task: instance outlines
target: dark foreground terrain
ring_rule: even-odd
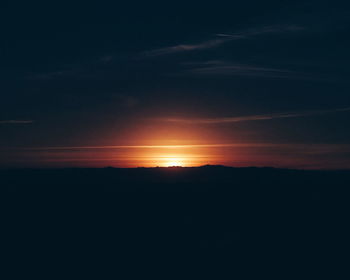
[[[232,168],[216,166],[196,168],[80,169],[41,170],[1,170],[0,175],[3,220],[2,225],[2,251],[6,261],[1,264],[11,272],[9,279],[36,278],[42,276],[47,279],[58,278],[80,279],[89,276],[95,279],[267,279],[348,279],[349,255],[349,217],[350,171],[303,171],[266,168]]]

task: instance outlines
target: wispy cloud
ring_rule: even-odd
[[[186,64],[192,67],[184,70],[182,74],[187,75],[205,76],[209,75],[234,76],[255,76],[280,78],[295,77],[302,77],[301,74],[290,71],[290,70],[274,68],[258,66],[258,65],[245,64],[230,62],[214,60],[210,61],[195,63]]]
[[[229,143],[207,144],[197,144],[175,145],[113,145],[91,146],[56,146],[34,147],[20,147],[6,148],[6,150],[15,150],[38,151],[69,151],[92,150],[104,150],[143,149],[157,149],[174,150],[178,149],[183,150],[183,149],[220,148],[285,148],[283,149],[293,148],[297,147],[301,149],[307,149],[311,151],[310,149],[315,148],[319,149],[322,148],[322,151],[327,151],[327,148],[334,150],[344,151],[345,148],[350,149],[350,144],[317,144],[313,143],[311,144],[289,143],[259,143],[249,142],[247,143]]]
[[[103,69],[104,66],[109,64],[113,62],[117,57],[111,54],[106,55],[75,63],[61,65],[58,70],[51,71],[47,72],[37,73],[31,73],[25,78],[31,80],[49,80],[62,78],[77,77],[82,77],[91,78],[95,76],[96,69]]]
[[[190,144],[186,145],[124,145],[90,146],[67,146],[45,147],[41,147],[19,148],[14,149],[31,150],[86,150],[121,149],[173,149],[196,148],[204,148],[227,147],[234,147],[238,145],[239,147],[247,144]],[[259,145],[261,144],[256,144]]]
[[[117,66],[116,62],[121,62],[120,65],[129,65],[140,59],[152,58],[174,54],[211,49],[219,47],[222,45],[235,40],[243,40],[266,34],[277,34],[289,32],[295,32],[303,30],[305,28],[295,25],[272,25],[246,29],[240,32],[230,33],[218,33],[207,39],[202,41],[191,43],[180,43],[176,45],[141,52],[136,54],[126,53],[122,55],[112,54],[108,54],[76,63],[62,65],[52,71],[39,73],[29,73],[25,78],[31,80],[49,80],[71,78],[89,78],[106,77],[106,73],[112,70],[105,65],[112,65]],[[207,67],[189,70],[193,74],[225,74],[240,73],[243,75],[270,75],[278,76],[283,70],[276,69],[260,68],[255,66],[241,65],[207,65]],[[121,69],[113,67],[113,70]]]
[[[350,111],[350,107],[344,107],[346,108],[341,108],[325,110],[313,110],[298,112],[292,112],[272,114],[255,115],[234,117],[212,118],[188,118],[190,119],[182,118],[172,118],[160,119],[158,120],[169,122],[185,123],[194,124],[217,124],[232,123],[252,121],[260,121],[277,119],[290,118],[296,118],[301,117],[314,116],[328,114],[340,112],[345,112]]]
[[[3,124],[31,124],[35,121],[31,120],[0,120],[0,125]]]
[[[198,50],[210,49],[211,48],[217,47],[228,41],[232,40],[232,38],[230,37],[221,37],[223,38],[209,40],[205,41],[195,44],[181,44],[173,46],[157,49],[144,52],[143,55],[147,57],[159,56],[171,54],[176,53],[191,51]]]
[[[296,32],[304,30],[305,28],[301,26],[297,25],[267,25],[269,26],[265,26],[247,29],[243,31],[230,34],[231,33],[221,33],[215,34],[218,36],[227,38],[238,39],[243,39],[248,38],[259,35],[270,34],[276,34],[290,32]]]
[[[147,51],[142,53],[142,56],[146,57],[150,57],[167,55],[191,51],[209,49],[221,46],[223,44],[230,41],[237,40],[247,39],[258,35],[269,34],[275,34],[289,32],[294,32],[303,30],[305,28],[295,25],[273,25],[271,26],[263,26],[263,27],[247,29],[243,31],[235,33],[220,33],[216,34],[216,38],[203,41],[198,43],[188,44],[180,44],[152,50]]]
[[[36,73],[28,75],[26,78],[30,80],[48,80],[60,78],[65,77],[72,77],[77,75],[77,74],[81,71],[74,68],[70,69],[68,69],[56,71],[53,71],[45,73]]]

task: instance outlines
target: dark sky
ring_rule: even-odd
[[[11,1],[1,4],[0,87],[0,140],[1,166],[49,166],[48,162],[61,162],[62,166],[78,165],[97,157],[96,154],[77,159],[74,149],[90,147],[148,145],[215,145],[252,144],[248,152],[241,154],[231,151],[224,161],[217,151],[217,162],[233,165],[270,165],[287,167],[350,168],[350,97],[349,93],[350,5],[345,1],[247,1],[206,2],[202,1],[171,2],[130,1],[126,4],[116,4],[120,1],[97,1],[88,3],[84,1]],[[48,147],[71,147],[64,155],[52,152],[48,155]],[[108,152],[98,157],[104,166]]]

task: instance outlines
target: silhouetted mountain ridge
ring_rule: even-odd
[[[143,168],[75,168],[53,169],[17,169],[0,171],[1,190],[33,191],[37,190],[52,191],[66,190],[73,191],[124,191],[163,191],[209,191],[232,191],[249,187],[255,189],[263,188],[267,189],[274,188],[332,188],[350,185],[350,171],[336,171],[281,169],[269,167],[230,167],[219,165],[207,165],[198,167],[165,167]]]

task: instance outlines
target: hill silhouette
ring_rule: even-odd
[[[267,270],[293,278],[302,273],[307,278],[313,275],[337,275],[334,269],[342,260],[350,233],[348,228],[350,171],[312,171],[269,168],[235,168],[219,166],[198,167],[144,168],[124,169],[114,168],[92,169],[21,169],[0,171],[1,189],[6,218],[3,224],[6,243],[10,248],[6,253],[7,259],[16,258],[20,255],[26,260],[29,266],[40,259],[40,265],[50,267],[50,257],[56,262],[63,260],[74,263],[74,267],[86,270],[87,266],[104,265],[127,270],[133,280],[149,270],[165,275],[189,279],[195,277],[224,278],[228,275],[245,275],[248,280]],[[96,274],[104,278],[103,271],[99,270]]]
[[[133,168],[76,168],[54,169],[20,169],[0,170],[1,182],[1,191],[18,192],[62,192],[66,191],[73,192],[139,192],[157,191],[166,192],[181,191],[185,192],[198,191],[204,191],[217,192],[222,191],[229,192],[244,191],[251,189],[256,191],[269,190],[284,191],[291,190],[304,192],[311,191],[321,192],[326,190],[329,192],[337,188],[348,186],[350,181],[350,171],[344,170],[333,171],[281,169],[269,167],[249,167],[239,168],[216,165],[206,165],[199,167],[175,167]]]

